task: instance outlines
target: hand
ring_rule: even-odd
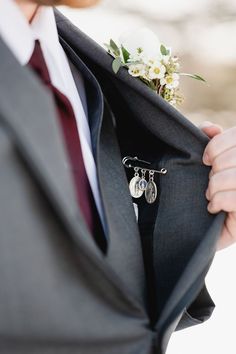
[[[219,126],[209,122],[205,122],[199,127],[211,140],[205,150],[203,157],[203,163],[208,166],[212,166],[212,167],[209,177],[209,184],[206,193],[206,198],[209,200],[208,211],[214,215],[222,210],[228,213],[226,218],[218,245],[218,250],[228,247],[236,242],[236,127],[227,130],[223,132],[223,129]]]

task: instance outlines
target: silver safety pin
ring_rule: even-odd
[[[135,166],[130,163],[133,162],[135,162],[142,163],[150,165],[152,163],[139,159],[137,158],[139,157],[133,157],[127,156],[122,159],[122,161],[123,165],[127,168],[132,168],[145,169],[142,167],[140,167],[136,165]],[[166,175],[168,171],[167,169],[163,168],[160,170],[151,169],[145,168],[146,171],[152,172],[164,175]],[[130,162],[128,162],[129,160]]]

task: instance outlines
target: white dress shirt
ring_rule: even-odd
[[[97,207],[100,216],[103,224],[104,222],[98,185],[96,167],[92,151],[90,130],[87,117],[72,75],[68,60],[58,38],[58,34],[53,9],[50,7],[41,7],[30,25],[19,7],[14,0],[0,0],[0,34],[5,42],[18,60],[21,65],[26,65],[29,61],[33,52],[36,39],[40,41],[41,46],[48,69],[51,80],[54,86],[64,94],[71,102],[76,118],[81,144],[82,151],[85,167]]]

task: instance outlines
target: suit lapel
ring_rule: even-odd
[[[93,243],[82,219],[81,214],[76,202],[72,179],[60,129],[54,109],[54,105],[51,95],[44,88],[31,70],[20,65],[6,46],[0,39],[1,64],[0,69],[0,82],[4,83],[1,87],[0,103],[3,119],[6,117],[5,122],[15,140],[20,151],[39,183],[50,199],[57,211],[65,221],[73,220],[78,220],[81,227],[76,237],[80,238],[80,234],[87,234],[83,241],[95,251],[97,247],[93,247]]]
[[[127,179],[121,161],[121,157],[113,124],[114,120],[110,109],[106,101],[104,109],[103,94],[99,85],[96,79],[90,71],[66,42],[61,38],[61,43],[69,58],[84,77],[88,102],[88,110],[94,154],[97,165],[99,186],[106,218],[108,243],[109,242],[106,260],[117,273],[122,275],[122,279],[126,284],[139,298],[143,303],[145,300],[145,279],[140,236],[134,213],[132,202],[127,185]]]
[[[96,79],[92,73],[79,57],[62,37],[60,37],[60,41],[69,59],[74,65],[75,67],[83,76],[85,87],[86,94],[88,115],[91,137],[93,153],[96,160],[98,142],[103,116],[104,105],[103,98],[103,94],[99,85]],[[75,76],[77,74],[72,71]]]
[[[83,97],[82,101],[86,100],[88,102],[82,102],[87,111],[90,130],[92,147],[94,158],[97,164],[97,151],[102,122],[104,110],[104,104],[103,95],[99,84],[94,76],[91,72],[82,61],[79,57],[63,39],[64,38],[60,38],[60,42],[63,48],[66,53],[69,60],[72,72],[74,79],[79,95],[82,93],[80,92],[81,86],[79,81],[78,83],[78,73],[83,76],[83,78],[85,89],[85,97]],[[102,203],[104,218],[104,231],[106,235],[107,241],[109,237],[108,231],[106,214],[104,210],[104,204],[102,199]]]

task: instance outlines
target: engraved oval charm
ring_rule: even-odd
[[[143,194],[144,192],[143,191],[139,189],[139,183],[141,178],[138,176],[136,176],[132,178],[129,184],[129,187],[131,195],[134,198],[140,198]]]
[[[153,204],[156,201],[157,197],[157,187],[154,181],[149,181],[147,185],[147,187],[145,191],[145,196],[146,200],[149,204]]]
[[[139,188],[141,191],[145,191],[147,187],[148,182],[147,182],[145,178],[141,178],[139,182]]]

